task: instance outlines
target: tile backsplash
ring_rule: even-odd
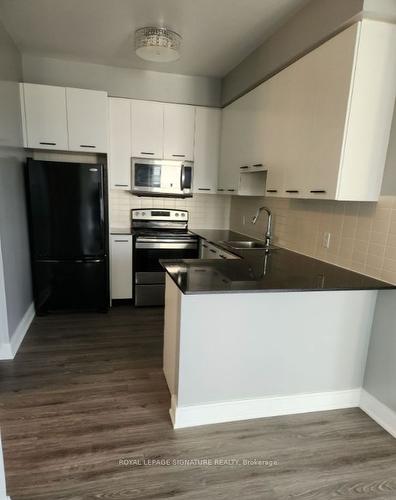
[[[274,215],[274,243],[289,249],[396,284],[396,196],[382,196],[378,203],[279,199],[273,198],[246,198],[232,197],[230,229],[262,239],[266,225],[266,214],[262,213],[256,226],[251,223],[251,219],[258,207],[265,206],[271,209]],[[328,249],[322,245],[325,232],[331,233],[330,244]]]
[[[126,191],[116,190],[110,190],[110,225],[113,227],[130,227],[130,210],[137,208],[159,208],[184,209],[189,211],[189,228],[213,228],[228,229],[230,216],[230,196],[217,195],[197,194],[191,198],[181,199],[154,197],[137,197]]]

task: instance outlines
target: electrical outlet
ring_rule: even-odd
[[[326,249],[330,248],[331,235],[332,234],[328,232],[324,232],[323,237],[322,244],[323,248],[327,248]]]

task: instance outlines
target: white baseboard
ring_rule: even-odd
[[[16,329],[11,337],[11,342],[0,345],[0,360],[9,360],[14,358],[35,316],[35,310],[33,302],[28,308],[18,325]]]
[[[175,429],[218,423],[275,416],[346,408],[359,406],[360,401],[361,389],[357,388],[350,390],[318,393],[314,393],[243,400],[191,406],[177,407],[177,397],[172,396],[170,415]]]
[[[365,390],[362,388],[361,395],[360,408],[372,418],[376,422],[394,437],[396,438],[396,412],[391,409],[387,406],[381,402]]]

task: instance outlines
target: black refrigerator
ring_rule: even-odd
[[[49,311],[58,310],[96,310],[107,311],[109,304],[109,284],[106,170],[102,164],[90,164],[27,160],[26,179],[35,307],[38,314],[44,314]]]

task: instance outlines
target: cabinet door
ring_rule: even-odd
[[[66,88],[67,113],[69,137],[69,150],[74,151],[96,152],[107,153],[108,121],[108,100],[106,92],[72,88]]]
[[[109,164],[110,184],[112,189],[130,190],[131,186],[130,184],[131,180],[130,176],[131,168],[131,105],[130,100],[118,98],[109,98],[110,141],[109,150]]]
[[[163,159],[163,139],[164,135],[163,131],[164,125],[163,109],[164,105],[162,103],[150,101],[132,100],[131,115],[131,121],[132,155],[134,157]]]
[[[194,139],[195,117],[195,107],[187,105],[169,104],[164,104],[164,159],[176,159],[194,160]]]
[[[308,160],[308,169],[306,177],[306,196],[313,198],[323,198],[334,199],[336,195],[338,175],[341,156],[351,82],[357,31],[356,24],[330,40],[303,58],[302,64],[312,83],[312,108],[306,111],[313,116],[313,122]]]
[[[220,151],[221,113],[221,109],[198,107],[196,111],[194,157],[194,178],[193,183],[194,193],[216,193]]]
[[[132,298],[132,236],[128,235],[111,235],[111,291],[112,299],[128,299]]]
[[[238,101],[235,102],[223,109],[222,116],[221,141],[219,174],[218,179],[218,193],[223,194],[237,194],[239,183],[239,174],[241,161],[240,154],[240,130],[241,126],[240,121],[240,111]]]
[[[309,151],[312,144],[313,120],[313,116],[312,112],[314,97],[314,83],[307,72],[308,69],[304,63],[302,58],[295,63],[287,68],[283,72],[283,77],[285,81],[285,86],[288,90],[288,97],[284,95],[285,100],[288,101],[288,107],[284,111],[284,115],[285,123],[283,124],[284,142],[281,154],[282,162],[284,165],[284,195],[290,198],[300,198],[305,196],[306,190],[307,176],[309,172]]]
[[[240,162],[240,167],[249,166],[249,167],[258,166],[263,166],[263,151],[261,145],[263,139],[261,125],[262,121],[261,118],[263,102],[261,102],[262,96],[260,87],[256,87],[238,100],[237,109],[238,107],[239,123],[238,131],[239,139],[238,147]]]
[[[68,139],[66,107],[66,97],[65,88],[52,86],[31,84],[23,84],[23,91],[26,125],[27,147],[32,148],[63,150],[68,150]]]

